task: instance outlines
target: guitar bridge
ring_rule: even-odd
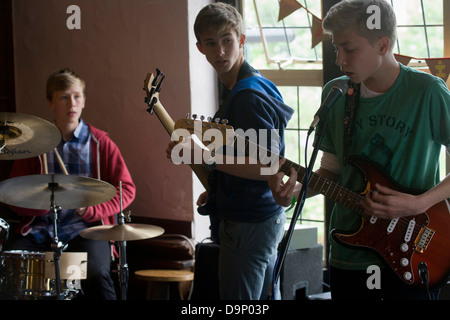
[[[435,232],[434,230],[427,227],[422,227],[418,235],[415,240],[414,245],[415,243],[415,250],[418,252],[423,253],[426,249],[430,242]]]

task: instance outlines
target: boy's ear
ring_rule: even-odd
[[[380,37],[378,41],[380,55],[384,56],[386,54],[389,52],[391,43],[390,44],[390,39],[387,37]]]
[[[242,48],[245,44],[246,37],[245,34],[241,34],[239,41],[239,47]]]
[[[203,54],[204,54],[201,43],[200,42],[196,42],[196,45],[199,51]]]

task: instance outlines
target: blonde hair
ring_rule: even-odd
[[[396,28],[397,24],[395,13],[391,5],[386,0],[342,0],[330,9],[323,21],[323,28],[325,33],[331,34],[348,29],[355,29],[359,35],[367,39],[373,45],[380,37],[388,37],[390,41],[390,50],[392,51],[397,38],[397,32]],[[372,5],[377,6],[380,10],[380,27],[371,29],[367,27],[367,21],[372,14],[371,12],[367,12],[368,7]]]
[[[243,22],[242,17],[238,11],[232,6],[228,4],[217,2],[218,3],[213,3],[206,6],[200,11],[196,18],[194,25],[194,31],[197,41],[200,42],[200,37],[204,30],[208,28],[213,27],[217,29],[218,31],[222,31],[230,27],[232,27],[236,32],[239,38],[244,32]]]
[[[83,92],[84,97],[85,95],[85,81],[75,72],[68,68],[60,70],[51,74],[47,81],[46,90],[46,97],[48,101],[52,101],[54,92],[66,90],[71,87],[75,85],[81,85]]]

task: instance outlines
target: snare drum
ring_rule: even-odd
[[[29,297],[33,298],[40,295],[45,288],[45,252],[13,250],[3,252],[1,260],[2,270],[2,291],[6,292],[18,298],[25,298]]]

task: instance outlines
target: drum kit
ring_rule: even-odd
[[[68,175],[66,171],[65,174],[45,174],[15,177],[0,182],[0,202],[10,205],[29,209],[50,210],[54,232],[51,247],[49,252],[15,250],[3,252],[3,245],[9,237],[10,225],[0,217],[0,291],[16,299],[45,299],[70,300],[80,292],[79,280],[86,279],[88,258],[86,253],[63,252],[66,246],[58,240],[58,214],[62,208],[73,209],[97,205],[110,200],[116,195],[116,187],[104,181],[86,177]],[[29,158],[45,154],[53,149],[62,166],[56,147],[61,140],[60,132],[53,124],[34,116],[16,113],[0,112],[0,160],[13,160]],[[122,186],[120,182],[120,213],[118,213],[118,224],[95,226],[83,230],[80,235],[86,239],[114,241],[118,244],[119,250],[118,270],[121,300],[126,300],[128,285],[128,267],[126,259],[126,242],[156,237],[164,233],[164,229],[156,226],[140,224],[130,224],[122,208]]]

